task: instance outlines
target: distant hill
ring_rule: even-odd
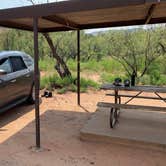
[[[87,34],[96,36],[102,34],[107,33],[109,31],[120,31],[125,30],[131,32],[133,32],[144,28],[142,26],[138,27],[140,26],[134,26],[132,27],[124,27],[112,28],[108,28],[93,30],[88,30],[86,31],[85,29],[85,33]]]

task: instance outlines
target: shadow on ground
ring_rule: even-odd
[[[91,114],[84,112],[78,112],[70,110],[63,111],[59,110],[52,109],[50,110],[46,110],[41,116],[41,143],[42,147],[40,152],[36,151],[31,147],[35,145],[35,124],[34,119],[25,127],[5,141],[0,144],[0,165],[11,166],[50,166],[54,165],[63,166],[87,166],[94,165],[99,166],[103,165],[106,166],[110,166],[110,163],[115,166],[129,166],[133,165],[146,166],[146,165],[157,166],[155,165],[165,166],[166,159],[164,154],[160,152],[149,151],[138,149],[134,149],[117,145],[115,145],[100,143],[84,142],[80,140],[80,130],[89,118]],[[31,107],[26,108],[23,112],[20,110],[23,110],[24,106],[20,106],[22,107],[15,109],[15,113],[5,113],[3,116],[3,121],[0,125],[3,126],[11,121],[20,117],[22,115],[14,115],[18,112],[24,114],[32,109]],[[11,117],[5,123],[5,117],[8,118],[9,114]],[[10,130],[14,130],[11,125]]]
[[[34,109],[34,105],[30,105],[30,106],[26,104],[22,104],[18,106],[8,110],[9,111],[5,111],[5,112],[0,114],[0,128],[1,128],[11,122],[14,121],[22,116],[27,113],[33,110]]]
[[[26,103],[22,103],[24,104],[21,104],[15,107],[4,112],[0,114],[0,130],[1,132],[1,128],[6,125],[13,121],[14,121],[27,113],[33,110],[35,106],[36,105],[30,105]],[[41,99],[40,101],[40,105],[42,103]]]

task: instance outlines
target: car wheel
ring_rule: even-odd
[[[30,96],[29,96],[27,101],[28,101],[29,104],[34,104],[35,102],[35,86],[33,84],[32,88]]]

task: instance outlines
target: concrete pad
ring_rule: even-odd
[[[153,149],[158,150],[166,151],[166,113],[160,112],[149,112],[138,110],[122,110],[120,116],[119,121],[116,125],[114,129],[109,128],[109,110],[107,109],[102,109],[100,108],[93,114],[91,118],[84,127],[81,131],[81,138],[82,140],[91,141],[97,141],[109,143],[116,143],[130,146]]]

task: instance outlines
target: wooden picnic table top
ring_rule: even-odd
[[[126,87],[122,85],[123,86],[116,86],[112,84],[103,84],[100,88],[100,89],[107,90],[116,90],[131,91],[140,91],[147,92],[151,92],[156,93],[154,92],[161,93],[166,93],[166,87],[152,86],[134,86]]]

